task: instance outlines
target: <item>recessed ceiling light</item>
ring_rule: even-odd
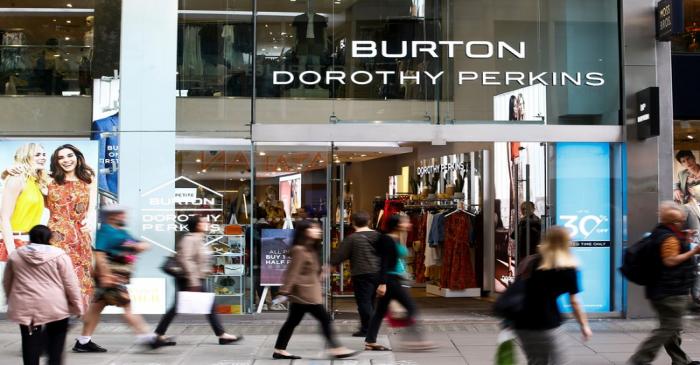
[[[324,163],[324,160],[320,160],[317,162],[321,163]]]
[[[207,169],[202,169],[202,173],[206,173],[207,171]]]
[[[266,152],[262,151],[260,151],[259,154],[261,156],[265,156],[266,154]]]
[[[366,154],[362,154],[361,157],[367,157],[367,155]]]
[[[240,162],[240,160],[235,160],[235,162]]]
[[[68,8],[72,8],[72,4],[71,3],[67,3],[66,5]]]
[[[57,22],[57,19],[52,19],[53,22]]]
[[[73,22],[70,20],[66,20],[67,25],[68,24],[71,24]]]
[[[199,171],[197,171],[196,174],[201,174],[201,172]]]
[[[690,135],[688,135],[687,138],[691,140],[695,139],[694,138],[694,136]]]
[[[70,37],[66,36],[64,39],[67,41],[71,40],[70,39]]]
[[[201,163],[202,162],[201,159],[196,159],[196,163]]]
[[[303,168],[300,166],[296,168],[298,169],[296,170],[300,170]]]
[[[283,170],[280,168],[282,167],[277,167],[276,171],[278,171],[278,172]]]

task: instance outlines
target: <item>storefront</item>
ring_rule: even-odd
[[[488,307],[486,298],[506,289],[522,256],[535,250],[534,236],[518,229],[523,202],[533,202],[536,219],[524,220],[525,232],[557,224],[571,229],[580,261],[588,311],[614,314],[625,311],[623,284],[616,272],[624,242],[626,199],[625,145],[618,10],[617,2],[584,0],[511,2],[466,0],[244,1],[135,1],[75,1],[61,5],[3,5],[0,28],[4,35],[0,60],[8,115],[2,116],[1,167],[6,170],[18,145],[40,142],[49,156],[60,144],[73,143],[85,153],[87,163],[97,172],[98,206],[116,202],[131,207],[130,230],[153,247],[140,258],[133,287],[136,311],[161,314],[173,297],[173,283],[158,268],[171,252],[183,221],[190,215],[206,215],[214,224],[207,240],[217,255],[210,283],[222,313],[247,313],[280,308],[260,299],[274,292],[286,263],[284,248],[296,219],[316,219],[325,226],[324,261],[350,229],[348,216],[358,210],[371,211],[376,228],[392,211],[409,214],[415,229],[405,243],[412,250],[410,265],[415,294],[455,314]],[[352,311],[349,267],[343,266],[325,282],[330,311]],[[440,214],[458,222],[448,228],[450,246],[431,244],[429,220]],[[143,15],[156,12],[164,16],[151,19]]]

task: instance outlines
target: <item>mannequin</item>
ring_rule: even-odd
[[[307,12],[295,17],[293,22],[293,26],[296,30],[296,36],[297,42],[296,51],[299,62],[299,70],[313,70],[320,71],[319,67],[321,58],[326,50],[326,29],[328,22],[327,18],[313,12],[313,0],[307,0]]]
[[[88,90],[90,89],[92,84],[91,65],[94,43],[94,16],[90,15],[85,18],[85,24],[87,29],[84,35],[84,46],[88,48],[81,58],[79,66],[79,86],[82,95],[88,94]]]

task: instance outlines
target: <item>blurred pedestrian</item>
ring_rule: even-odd
[[[396,300],[406,311],[405,323],[411,324],[407,327],[407,336],[402,345],[413,350],[428,350],[436,347],[433,343],[424,339],[416,323],[417,307],[408,290],[403,284],[406,279],[406,268],[405,259],[408,255],[408,248],[401,242],[399,237],[403,233],[410,231],[411,227],[410,219],[406,216],[396,214],[389,217],[387,223],[388,234],[380,236],[377,245],[377,250],[381,258],[380,273],[380,284],[377,289],[377,294],[380,298],[374,313],[370,321],[367,335],[365,339],[365,351],[391,351],[391,349],[376,342],[377,337],[381,324],[387,314],[391,300]]]
[[[565,352],[565,345],[561,340],[566,337],[561,331],[562,317],[556,300],[563,294],[568,294],[574,316],[578,322],[583,339],[587,341],[592,335],[583,307],[577,295],[580,291],[578,285],[578,264],[570,249],[571,242],[569,230],[556,226],[549,229],[539,247],[539,254],[526,258],[519,269],[520,275],[527,276],[527,282],[522,310],[514,321],[516,333],[527,359],[529,365],[559,365],[568,363]]]
[[[692,361],[688,355],[681,349],[681,333],[683,329],[683,316],[688,307],[690,290],[693,286],[696,278],[695,271],[694,256],[700,253],[700,246],[691,249],[687,239],[687,235],[683,231],[687,217],[685,209],[673,202],[663,202],[659,209],[660,224],[652,232],[654,243],[658,249],[658,261],[656,266],[648,268],[655,271],[652,282],[645,286],[645,293],[651,304],[659,320],[659,327],[653,331],[651,335],[640,344],[635,352],[628,361],[628,365],[649,364],[653,362],[662,345],[670,357],[673,365],[700,365],[700,361]]]
[[[322,231],[319,224],[304,219],[296,224],[292,246],[290,250],[290,263],[285,274],[284,283],[280,290],[280,294],[287,297],[291,302],[287,319],[278,335],[273,355],[273,359],[300,359],[300,356],[293,355],[286,351],[289,342],[295,328],[301,321],[307,312],[318,320],[327,343],[331,357],[338,359],[351,357],[357,354],[356,353],[340,345],[337,340],[332,328],[329,315],[323,305],[321,280],[322,272],[321,266],[319,261],[322,238]],[[279,297],[274,301],[279,301],[284,298]]]
[[[183,275],[175,278],[177,290],[174,303],[167,313],[163,315],[155,331],[159,338],[170,345],[175,345],[175,342],[165,336],[167,329],[177,314],[177,292],[184,291],[199,292],[203,290],[205,280],[212,267],[212,251],[206,243],[205,235],[209,230],[209,222],[201,216],[190,216],[186,224],[188,232],[178,242],[176,246],[176,259],[183,271]],[[227,334],[215,310],[215,304],[212,304],[211,310],[207,317],[220,345],[235,343],[243,337]]]
[[[520,206],[521,217],[518,223],[517,232],[517,237],[515,229],[511,234],[512,239],[517,239],[517,262],[520,262],[530,255],[537,253],[537,248],[540,242],[542,225],[541,220],[535,213],[535,206],[533,202],[529,201],[524,201]]]
[[[51,232],[47,226],[37,225],[29,231],[30,244],[19,248],[10,255],[4,272],[3,287],[8,299],[8,318],[19,323],[22,339],[22,352],[24,365],[39,365],[41,354],[46,350],[49,365],[62,365],[63,353],[70,315],[83,315],[81,289],[70,258],[61,248],[50,246]]]
[[[353,333],[353,337],[366,337],[369,322],[374,311],[374,304],[376,297],[376,290],[379,284],[380,259],[376,251],[376,245],[381,233],[368,228],[370,217],[368,213],[363,211],[358,211],[351,216],[354,232],[344,239],[331,260],[331,265],[336,266],[341,264],[346,260],[350,260],[351,266],[351,274],[354,293],[361,322],[360,328],[357,332]]]
[[[124,310],[123,317],[137,335],[137,342],[149,346],[153,349],[172,344],[162,340],[150,332],[146,323],[140,315],[132,313],[131,300],[126,286],[133,272],[136,259],[136,255],[148,249],[148,244],[138,241],[129,234],[125,228],[127,220],[126,209],[117,205],[102,208],[103,221],[96,235],[95,260],[95,266],[96,288],[93,300],[85,316],[82,334],[76,340],[73,351],[78,353],[99,352],[107,352],[107,350],[92,341],[92,335],[99,322],[102,310],[108,305],[120,307]]]

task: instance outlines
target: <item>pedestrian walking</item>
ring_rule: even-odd
[[[212,251],[206,243],[205,235],[209,230],[209,222],[201,216],[190,216],[186,224],[187,232],[176,244],[176,259],[182,271],[182,275],[175,278],[177,291],[203,292],[206,277],[210,273],[212,265]],[[227,333],[221,323],[220,319],[215,310],[214,302],[207,318],[216,336],[220,345],[232,344],[240,340],[243,336],[236,336]],[[175,341],[165,337],[168,327],[177,314],[178,303],[176,292],[175,300],[172,306],[161,319],[155,331],[160,340],[175,346]]]
[[[39,365],[42,352],[47,351],[49,365],[59,365],[63,363],[63,351],[68,329],[69,317],[73,315],[80,316],[83,312],[81,289],[70,258],[61,248],[50,246],[51,232],[47,226],[37,225],[29,231],[30,244],[19,248],[11,254],[4,271],[3,287],[8,299],[8,318],[19,323],[22,340],[23,365]]]
[[[134,265],[138,254],[148,249],[148,244],[134,239],[125,228],[127,219],[126,209],[117,205],[102,208],[103,221],[96,235],[95,264],[96,289],[94,293],[94,297],[85,316],[82,333],[76,340],[73,351],[78,353],[99,352],[107,352],[107,350],[92,341],[92,335],[100,320],[101,313],[107,305],[120,307],[124,310],[123,318],[137,335],[137,342],[153,349],[172,344],[162,340],[149,331],[147,324],[141,316],[133,313],[127,285],[134,269]]]
[[[656,254],[656,260],[647,268],[654,271],[654,275],[650,275],[651,280],[645,286],[645,293],[658,317],[659,327],[653,331],[651,335],[642,342],[627,363],[631,365],[645,365],[653,362],[662,345],[670,357],[673,365],[700,365],[700,361],[694,361],[681,349],[681,333],[683,329],[683,316],[688,307],[690,290],[694,284],[695,278],[695,268],[693,256],[700,253],[700,246],[691,249],[687,239],[687,234],[683,231],[687,217],[684,208],[673,202],[664,202],[660,205],[659,212],[660,224],[655,228],[650,237],[650,242]]]
[[[319,260],[322,237],[322,230],[318,224],[304,219],[296,224],[292,246],[290,250],[290,263],[285,274],[284,283],[279,292],[291,301],[288,316],[278,335],[273,355],[273,359],[298,359],[302,358],[285,351],[295,329],[301,321],[307,312],[318,320],[327,343],[331,357],[338,359],[352,357],[357,353],[339,345],[331,325],[330,317],[323,306],[321,280],[322,272]],[[275,301],[283,299],[279,297]]]
[[[566,337],[561,331],[562,317],[556,300],[563,294],[568,294],[574,316],[579,324],[584,341],[588,340],[592,335],[587,318],[577,294],[579,294],[577,262],[570,249],[571,242],[569,231],[564,228],[555,226],[548,230],[538,249],[539,253],[526,258],[519,269],[520,275],[525,275],[527,279],[522,309],[514,320],[514,325],[516,333],[529,365],[560,365],[568,363],[562,339]]]
[[[353,337],[366,337],[369,323],[374,310],[374,303],[376,299],[376,290],[379,284],[380,259],[376,251],[376,246],[380,233],[368,227],[370,219],[369,213],[363,211],[359,211],[351,215],[354,232],[343,240],[340,246],[332,257],[331,263],[334,267],[350,259],[352,283],[361,325],[357,332],[353,333]]]
[[[401,242],[399,237],[403,233],[410,231],[411,223],[409,217],[396,214],[388,218],[387,225],[388,234],[381,236],[378,241],[377,250],[381,258],[380,273],[380,284],[377,289],[377,294],[380,298],[369,324],[368,331],[365,341],[365,351],[391,351],[391,349],[377,343],[377,337],[381,324],[387,313],[392,300],[396,300],[407,312],[404,322],[408,324],[406,337],[401,346],[415,350],[428,350],[436,347],[432,342],[424,340],[416,322],[417,307],[407,288],[403,286],[406,276],[406,268],[405,259],[408,255],[408,248]]]

